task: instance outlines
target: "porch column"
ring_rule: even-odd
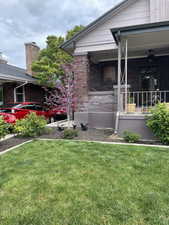
[[[127,94],[128,90],[128,41],[126,38],[125,43],[125,112],[127,112],[127,108],[128,98],[127,100],[128,96],[128,92]]]
[[[117,99],[117,111],[120,112],[121,108],[120,103],[121,105],[121,40],[119,40],[118,47],[118,84]]]
[[[87,53],[83,54],[79,54],[74,56],[73,68],[74,76],[76,84],[75,83],[76,88],[77,106],[75,112],[76,110],[75,117],[75,121],[79,122],[88,123],[88,88],[89,90],[88,84],[90,69],[90,63],[89,58]]]

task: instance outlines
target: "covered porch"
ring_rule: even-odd
[[[113,127],[117,133],[120,129],[121,134],[125,129],[134,131],[143,134],[143,137],[151,139],[152,136],[148,130],[146,135],[145,115],[150,112],[152,108],[159,102],[169,102],[169,22],[164,22],[162,23],[148,24],[136,26],[112,29],[111,31],[116,43],[114,43],[114,48],[104,50],[89,52],[90,72],[88,78],[88,85],[89,95],[88,104],[86,104],[88,118],[88,122],[93,127]],[[124,126],[121,126],[122,122]]]
[[[114,38],[118,47],[117,57],[118,61],[117,78],[117,111],[127,113],[149,113],[151,109],[155,105],[160,102],[169,102],[169,22],[164,22],[160,23],[157,23],[140,25],[136,26],[119,28],[113,29],[111,31]],[[135,71],[131,80],[131,74],[135,69]],[[131,63],[132,62],[133,66],[131,69]]]

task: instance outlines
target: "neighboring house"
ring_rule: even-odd
[[[0,57],[0,105],[7,105],[13,103],[17,103],[27,101],[39,102],[43,102],[44,96],[44,92],[42,88],[38,85],[37,86],[37,81],[36,79],[32,77],[32,74],[31,65],[34,60],[36,60],[39,52],[39,47],[33,42],[34,43],[29,43],[25,44],[26,54],[26,63],[27,69],[25,70],[8,64],[6,60],[2,57],[2,54]]]
[[[145,116],[157,102],[169,102],[169,0],[125,0],[96,20],[71,39],[63,44],[61,48],[74,55],[74,73],[78,88],[77,93],[79,101],[77,112],[75,114],[75,120],[88,123],[90,127],[103,128],[114,128],[120,135],[125,130],[131,130],[140,133],[143,138],[151,139],[153,137],[145,124]]]

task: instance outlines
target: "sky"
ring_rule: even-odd
[[[15,65],[20,67],[25,68],[25,50],[24,43],[29,42],[36,42],[40,48],[45,48],[45,43],[46,37],[49,35],[65,35],[66,31],[73,28],[76,25],[86,25],[92,22],[108,10],[121,1],[122,0],[4,0],[0,0],[0,50],[7,59],[9,64]]]

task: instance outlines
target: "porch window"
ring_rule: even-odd
[[[0,106],[3,105],[3,88],[4,87],[0,86]]]
[[[104,83],[108,83],[110,82],[115,84],[117,82],[116,75],[116,70],[115,66],[107,65],[103,67],[103,81]]]
[[[18,88],[16,88],[15,95],[15,101],[18,102],[24,102],[25,100],[25,89],[23,85],[22,87]]]

